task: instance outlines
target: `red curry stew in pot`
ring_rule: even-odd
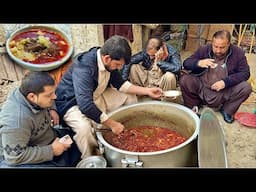
[[[69,49],[69,45],[66,39],[59,33],[50,30],[38,28],[34,28],[20,33],[14,36],[12,40],[9,44],[10,50],[14,56],[26,62],[37,64],[42,64],[57,61],[63,58],[67,54]]]
[[[121,133],[122,134],[117,135],[111,132],[105,133],[104,136],[105,140],[110,144],[114,146],[123,150],[135,152],[151,152],[163,150],[176,146],[182,143],[186,140],[186,138],[182,136],[177,132],[169,129],[155,126],[140,126],[132,128],[126,129]]]

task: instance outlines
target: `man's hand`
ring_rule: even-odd
[[[146,94],[152,98],[156,99],[160,99],[162,97],[163,93],[162,89],[158,87],[154,87],[150,88],[146,88],[148,93]]]
[[[225,82],[222,80],[215,82],[211,87],[212,90],[219,91],[225,88]]]
[[[210,68],[208,67],[215,68],[216,66],[216,64],[214,59],[203,59],[198,61],[198,66],[202,68]]]
[[[51,109],[50,108],[50,112],[49,110],[51,117],[51,118],[53,121],[53,125],[52,126],[60,124],[59,123],[59,116],[57,112],[55,110]]]
[[[111,128],[112,132],[116,134],[120,134],[124,129],[124,125],[119,122],[116,121],[112,119],[108,119],[102,123],[103,125],[108,127]]]
[[[163,53],[163,48],[162,47],[156,52],[155,57],[155,61],[153,62],[157,63],[157,62],[162,60],[163,55],[164,51]]]
[[[67,144],[63,143],[60,142],[58,136],[53,142],[52,144],[51,144],[54,156],[58,156],[60,155],[69,148],[71,147],[71,144]]]

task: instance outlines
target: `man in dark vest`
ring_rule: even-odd
[[[231,35],[229,31],[221,30],[214,33],[211,44],[201,47],[191,56],[184,61],[183,66],[188,72],[181,77],[180,81],[180,85],[185,105],[195,111],[202,105],[207,105],[207,106],[219,109],[224,119],[228,123],[232,123],[234,120],[233,116],[240,106],[249,96],[252,90],[251,86],[247,81],[250,76],[250,71],[245,54],[244,54],[243,50],[232,44],[231,43]]]

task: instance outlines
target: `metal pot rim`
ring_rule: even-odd
[[[147,105],[162,105],[166,106],[166,105],[180,109],[191,115],[194,121],[195,121],[196,127],[194,133],[184,142],[174,147],[164,150],[152,152],[133,152],[120,149],[113,146],[106,142],[106,141],[103,137],[102,133],[100,132],[96,132],[96,135],[97,137],[103,145],[113,150],[123,154],[134,155],[141,155],[139,156],[145,155],[143,156],[150,155],[154,155],[163,154],[169,152],[174,151],[185,146],[197,138],[199,131],[199,117],[190,109],[182,105],[174,103],[170,103],[157,101],[146,101],[142,103],[137,103],[126,106],[121,107],[118,109],[108,114],[111,115],[123,110],[125,107],[125,109],[132,108],[136,106]]]

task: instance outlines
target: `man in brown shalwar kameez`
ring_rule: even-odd
[[[247,81],[250,76],[250,70],[243,50],[230,43],[231,41],[231,33],[225,30],[221,30],[214,33],[212,40],[212,43],[200,48],[191,56],[184,61],[183,65],[185,70],[189,71],[180,78],[180,85],[184,102],[185,105],[193,110],[197,109],[202,105],[207,105],[207,106],[219,109],[224,119],[228,123],[232,123],[234,120],[233,116],[240,106],[249,96],[252,90],[251,86]]]

